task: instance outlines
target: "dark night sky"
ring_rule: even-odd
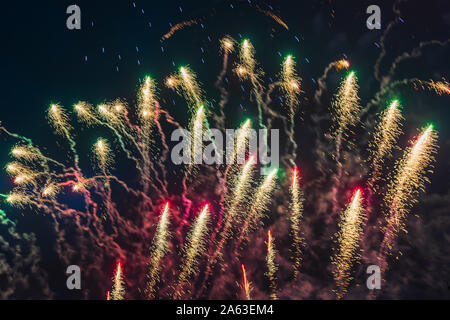
[[[49,153],[63,155],[45,118],[45,112],[50,103],[59,103],[68,108],[81,99],[96,104],[119,97],[133,103],[139,81],[147,74],[157,79],[163,107],[182,122],[187,120],[182,101],[162,85],[165,77],[176,71],[180,65],[188,65],[196,71],[213,106],[220,94],[213,84],[221,67],[219,40],[227,34],[239,41],[240,37],[251,39],[256,51],[256,57],[265,70],[267,77],[276,75],[285,53],[296,56],[298,72],[303,79],[305,127],[299,123],[296,138],[303,143],[297,161],[306,168],[305,180],[315,178],[313,149],[314,141],[307,139],[310,115],[318,107],[313,100],[317,80],[328,63],[347,56],[359,78],[361,100],[364,107],[381,87],[374,75],[374,64],[380,53],[379,40],[388,23],[396,17],[392,9],[393,1],[252,1],[252,6],[246,1],[143,1],[41,1],[30,4],[18,1],[2,6],[1,28],[3,32],[0,55],[2,63],[1,71],[0,122],[10,130],[32,138],[37,145],[44,146]],[[402,87],[394,90],[386,98],[399,97],[404,105],[405,133],[399,141],[402,146],[426,123],[434,123],[439,133],[439,150],[427,194],[415,208],[410,220],[410,234],[400,239],[404,254],[392,269],[391,287],[384,295],[388,298],[450,298],[447,286],[450,281],[450,252],[448,248],[450,233],[450,139],[448,97]],[[402,23],[398,23],[389,34],[385,42],[387,53],[381,64],[381,73],[386,73],[395,57],[412,50],[422,41],[434,39],[444,41],[450,38],[450,10],[448,1],[402,1],[400,7]],[[401,63],[392,80],[417,77],[422,80],[448,78],[450,71],[448,60],[450,56],[449,46],[435,46],[424,47],[422,56]],[[238,125],[242,118],[256,115],[244,94],[233,98],[227,110],[232,128]],[[14,211],[14,218],[20,221],[22,231],[43,234],[48,226],[40,224],[38,215],[30,218]],[[366,9],[369,4],[377,4],[381,7],[382,30],[366,29]],[[81,7],[81,30],[67,30],[65,9],[74,2]],[[175,32],[171,38],[161,41],[161,37],[176,23],[194,18],[198,23]],[[0,135],[0,167],[9,161],[8,151],[13,141]],[[325,99],[329,99],[336,89],[342,75],[333,71],[328,78]],[[255,9],[254,4],[274,12],[289,26],[289,30]],[[12,184],[6,174],[0,174],[0,193],[7,193]],[[54,284],[58,279],[51,286],[55,297],[71,298],[71,293]],[[328,298],[315,290],[290,297]],[[44,237],[40,240],[44,256],[51,246],[52,239]],[[79,144],[90,145],[98,135],[94,133],[82,135],[87,140]],[[357,289],[351,297],[364,298]],[[290,296],[286,288],[285,297]]]

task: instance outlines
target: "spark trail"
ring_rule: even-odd
[[[248,238],[249,232],[254,230],[258,225],[262,216],[267,209],[271,199],[271,195],[276,185],[276,176],[278,169],[273,169],[266,177],[261,184],[258,189],[249,210],[240,234],[239,239],[236,245],[235,249],[235,253],[237,256],[239,247],[244,240]]]
[[[433,126],[429,125],[428,127],[424,128],[419,136],[405,152],[403,158],[398,161],[396,165],[395,175],[389,185],[385,200],[388,211],[386,217],[387,225],[384,232],[384,237],[380,247],[379,259],[382,264],[381,268],[383,272],[387,269],[386,256],[392,254],[395,239],[400,230],[405,230],[405,219],[408,213],[414,204],[418,202],[418,195],[424,191],[425,184],[430,181],[426,175],[429,171],[428,169],[434,161],[434,155],[436,152],[436,147],[437,133],[433,130]]]
[[[179,275],[177,283],[175,287],[173,297],[176,299],[181,299],[184,293],[184,288],[192,275],[194,274],[198,267],[199,259],[206,248],[209,214],[208,204],[206,204],[197,218],[194,223],[192,229],[187,238],[187,242],[183,250],[184,254],[182,265],[182,269]]]
[[[267,270],[266,275],[269,279],[271,292],[270,296],[272,300],[277,300],[277,292],[276,277],[276,273],[278,269],[278,267],[275,261],[276,250],[274,244],[274,240],[272,237],[270,229],[268,232],[267,245],[267,253],[266,258]]]
[[[339,223],[339,230],[336,235],[336,239],[338,243],[338,248],[332,258],[332,264],[334,265],[333,274],[337,287],[335,291],[338,299],[343,298],[352,279],[351,272],[354,262],[360,258],[359,247],[360,235],[362,231],[362,226],[364,218],[364,210],[362,206],[362,199],[361,190],[357,189],[352,198],[352,200],[343,213]]]
[[[251,300],[251,284],[252,283],[248,282],[246,271],[244,264],[241,265],[243,276],[243,282],[242,287],[244,292],[244,296],[246,300]]]
[[[358,116],[357,118],[360,109],[358,93],[358,86],[355,73],[351,71],[342,83],[334,100],[333,103],[334,110],[333,115],[334,128],[332,128],[331,135],[335,141],[336,147],[335,159],[337,164],[337,171],[332,189],[333,203],[332,211],[333,215],[337,212],[338,206],[338,202],[337,198],[339,190],[339,185],[342,175],[341,151],[342,141],[347,135],[347,131],[351,125],[357,124]]]
[[[169,204],[167,201],[166,203],[158,223],[156,231],[150,251],[149,267],[147,287],[147,296],[150,300],[155,298],[156,290],[155,286],[159,279],[161,270],[162,269],[161,260],[168,254],[170,245],[169,240],[171,235],[169,230],[170,220]]]
[[[370,178],[368,184],[373,191],[375,187],[374,185],[380,176],[383,163],[385,158],[391,156],[392,150],[395,146],[398,136],[402,133],[401,126],[402,117],[400,107],[398,100],[394,100],[387,109],[382,112],[380,116],[380,120],[376,126],[373,136],[373,140],[369,144],[369,148],[370,154],[369,161],[371,164],[373,170]]]
[[[292,182],[290,186],[290,193],[291,197],[290,204],[290,216],[292,239],[293,239],[292,248],[294,267],[294,279],[297,279],[301,265],[302,261],[302,248],[304,245],[304,240],[301,234],[301,223],[303,215],[303,202],[304,200],[303,193],[300,187],[300,179],[298,169],[294,167],[292,174]]]
[[[114,300],[124,300],[125,290],[121,264],[122,263],[118,262],[117,267],[114,278],[114,282],[113,287],[111,293],[111,299]]]

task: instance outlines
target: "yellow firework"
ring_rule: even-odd
[[[58,134],[61,134],[66,135],[71,128],[71,127],[68,121],[68,118],[64,110],[61,106],[56,104],[52,104],[48,110],[48,118]]]
[[[94,147],[94,153],[96,158],[98,162],[98,164],[103,173],[106,175],[106,171],[108,166],[111,164],[112,160],[112,155],[110,147],[108,143],[105,139],[101,138],[99,138],[95,144]]]
[[[283,62],[282,66],[281,79],[281,88],[286,100],[287,105],[289,109],[291,116],[295,113],[298,100],[301,90],[300,91],[301,80],[297,74],[295,70],[295,63],[294,58],[290,55],[288,55]]]
[[[347,69],[351,66],[350,65],[349,61],[345,60],[346,59],[342,59],[337,61],[334,63],[334,66],[337,72],[338,71],[343,69]]]
[[[338,247],[332,258],[332,264],[334,265],[333,274],[337,287],[335,291],[336,294],[339,299],[343,297],[347,291],[350,282],[353,278],[351,272],[354,262],[360,258],[359,245],[361,231],[364,218],[364,210],[362,206],[362,197],[360,188],[354,194],[352,200],[343,213],[340,219],[339,226],[339,230],[336,236],[338,243]]]
[[[22,208],[32,203],[31,199],[25,194],[20,191],[13,191],[6,196],[6,202],[19,208]]]
[[[242,286],[244,293],[245,299],[247,300],[251,300],[251,291],[252,289],[251,284],[252,283],[248,282],[246,271],[244,264],[241,265],[243,276],[243,282]]]
[[[169,245],[170,233],[169,228],[170,222],[169,203],[167,202],[164,207],[164,209],[160,219],[158,223],[156,233],[153,240],[153,244],[151,250],[149,266],[147,289],[148,298],[152,300],[155,296],[155,285],[159,279],[161,268],[161,260],[169,251]]]
[[[58,186],[53,182],[48,182],[42,190],[42,196],[47,198],[54,199],[60,190],[61,188]]]
[[[205,128],[206,115],[204,106],[199,106],[196,113],[193,118],[191,125],[192,126],[191,135],[191,159],[192,159],[191,163],[197,164],[201,164],[203,161],[203,136]]]
[[[249,232],[255,229],[258,225],[262,216],[267,209],[268,205],[271,201],[271,195],[275,187],[277,169],[273,169],[267,176],[259,187],[254,198],[254,200],[250,207],[249,212],[241,232],[240,241],[244,240],[248,235]]]
[[[379,176],[385,158],[390,156],[398,137],[402,133],[401,126],[401,122],[403,118],[401,114],[400,106],[398,100],[394,100],[387,109],[382,112],[380,116],[380,120],[375,129],[373,140],[369,143],[370,157],[369,159],[372,163],[373,171],[372,176],[369,180],[369,185],[373,188],[375,183]]]
[[[154,80],[148,76],[144,78],[144,82],[139,90],[138,99],[138,106],[139,118],[142,125],[142,130],[144,130],[143,135],[150,133],[148,131],[152,126],[155,115],[155,105],[156,101],[155,98],[155,85]]]
[[[300,180],[299,173],[297,168],[294,168],[292,176],[292,182],[290,186],[290,193],[291,197],[290,206],[290,214],[291,228],[293,240],[293,245],[292,243],[293,250],[294,272],[294,278],[297,279],[302,260],[302,248],[304,244],[304,240],[301,233],[301,228],[300,226],[303,215],[303,193],[300,187]]]
[[[171,80],[172,81],[170,85],[171,87],[175,87],[179,93],[183,95],[188,103],[191,110],[202,103],[202,92],[199,84],[197,81],[196,75],[188,66],[184,66],[179,68],[179,72],[177,76],[170,77],[167,81]],[[165,83],[168,84],[168,82]]]
[[[441,81],[436,81],[436,82],[432,80],[427,81],[423,81],[417,80],[416,84],[418,84],[421,88],[422,89],[427,89],[435,92],[436,94],[441,95],[446,94],[450,94],[450,84],[444,79]],[[417,85],[416,88],[417,90]]]
[[[427,128],[423,129],[420,135],[410,148],[407,149],[402,159],[397,162],[396,166],[395,175],[388,187],[388,191],[385,200],[388,208],[387,221],[387,226],[381,250],[381,253],[385,255],[392,253],[392,247],[394,239],[400,230],[404,230],[405,224],[404,220],[411,207],[418,201],[417,197],[424,189],[425,183],[429,182],[426,175],[429,171],[429,167],[433,163],[436,150],[437,133],[433,129],[431,124]]]
[[[81,101],[74,105],[74,109],[77,115],[81,120],[82,121],[88,125],[92,125],[98,123],[98,120],[95,115],[92,106],[85,102]]]
[[[357,122],[358,118],[358,114],[360,109],[358,93],[357,94],[358,88],[357,79],[355,74],[352,70],[342,83],[336,96],[333,102],[334,110],[333,116],[334,122],[337,126],[336,130],[331,134],[336,135],[343,134],[349,126],[353,125]]]
[[[222,237],[228,237],[232,225],[236,218],[243,218],[236,215],[240,213],[239,207],[242,203],[247,202],[251,184],[252,180],[252,175],[253,171],[256,161],[254,156],[250,156],[246,163],[242,168],[240,172],[237,176],[234,183],[231,189],[233,190],[229,200],[227,199],[225,207],[225,222]]]
[[[114,300],[122,300],[124,299],[125,291],[124,282],[123,278],[121,262],[118,262],[116,272],[114,278],[113,287],[111,293],[111,299]]]
[[[16,146],[11,150],[11,154],[14,158],[18,159],[22,159],[26,161],[31,161],[39,158],[39,153],[27,146]]]
[[[240,78],[246,79],[248,78],[254,81],[257,79],[262,71],[256,69],[257,67],[256,61],[254,57],[255,51],[254,47],[248,39],[244,39],[241,44],[239,55],[240,62],[235,71]]]
[[[221,46],[221,50],[222,48],[223,52],[228,53],[232,52],[234,50],[235,42],[231,37],[227,36],[220,41]]]
[[[270,229],[268,232],[267,245],[267,254],[266,258],[267,268],[266,276],[268,277],[270,283],[271,295],[270,294],[271,299],[276,300],[277,298],[276,274],[278,267],[275,261],[276,252],[274,244],[274,240],[272,237]]]
[[[183,261],[181,265],[182,269],[178,278],[178,281],[174,291],[174,298],[179,299],[184,295],[184,288],[190,277],[197,271],[200,257],[205,250],[206,246],[207,238],[209,215],[208,203],[203,208],[200,214],[195,221],[192,229],[187,238],[187,242],[183,250],[184,252]]]

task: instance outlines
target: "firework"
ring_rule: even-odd
[[[248,39],[243,40],[241,45],[239,54],[240,62],[236,70],[238,76],[244,79],[249,77],[252,81],[258,78],[258,73],[259,73],[256,69],[256,61],[254,57],[255,51],[254,47]]]
[[[371,188],[374,189],[374,184],[379,177],[383,163],[385,158],[390,156],[393,148],[398,137],[402,132],[401,127],[401,122],[403,118],[401,114],[400,107],[398,100],[394,100],[387,109],[382,112],[380,116],[380,120],[375,129],[373,136],[373,141],[371,141],[369,145],[370,155],[369,161],[371,161],[373,170],[372,175],[368,183]]]
[[[295,63],[294,58],[290,55],[288,55],[283,62],[282,66],[281,79],[281,85],[282,91],[286,98],[286,102],[289,108],[289,113],[292,118],[295,113],[295,108],[298,103],[298,99],[300,92],[300,84],[301,79],[298,76],[295,70]]]
[[[343,297],[347,291],[349,284],[352,279],[351,272],[354,262],[360,258],[359,247],[360,235],[362,231],[362,225],[364,218],[364,211],[362,205],[362,198],[361,191],[359,188],[354,194],[350,203],[342,214],[339,224],[339,231],[336,235],[338,246],[337,250],[332,258],[332,263],[334,266],[333,274],[337,287],[336,294],[339,299]]]
[[[358,87],[355,73],[352,70],[341,84],[337,94],[334,99],[333,104],[334,109],[333,118],[334,128],[332,129],[331,136],[335,139],[336,147],[336,152],[334,156],[337,164],[337,173],[335,176],[334,183],[332,187],[332,192],[333,202],[332,213],[335,214],[338,208],[338,201],[337,199],[339,190],[339,186],[342,176],[341,150],[343,138],[348,134],[346,129],[357,123],[360,106],[359,105],[359,98],[357,94]]]
[[[155,91],[155,85],[154,80],[147,76],[145,79],[143,84],[140,89],[140,93],[138,96],[138,106],[141,124],[142,124],[142,128],[145,132],[141,133],[145,136],[151,128],[155,115],[155,102],[156,104],[154,89]]]
[[[245,157],[245,152],[248,141],[250,137],[251,122],[248,118],[243,124],[240,129],[237,130],[238,132],[236,139],[236,145],[231,159],[227,159],[227,163],[231,164],[235,162],[235,159],[238,164],[243,164]]]
[[[32,203],[30,198],[27,195],[20,191],[14,191],[6,195],[1,195],[6,201],[8,203],[17,207],[22,208]]]
[[[180,93],[185,97],[186,101],[188,101],[190,109],[202,103],[202,92],[198,83],[196,79],[196,74],[188,67],[184,66],[179,68],[179,73],[177,77],[178,80],[173,83],[174,86],[179,85],[175,88],[181,89]]]
[[[352,70],[342,83],[337,94],[333,103],[334,109],[334,121],[337,126],[335,135],[339,135],[344,134],[346,130],[349,126],[354,125],[358,120],[357,116],[360,108],[359,102],[359,98],[357,93],[358,89],[357,79],[355,74]]]
[[[193,24],[197,24],[197,21],[195,20],[187,20],[189,21],[185,21],[178,23],[170,28],[169,32],[163,35],[161,39],[164,40],[165,40],[171,37],[177,31],[185,27],[195,25]]]
[[[111,149],[110,148],[108,143],[105,139],[101,138],[99,138],[95,144],[94,147],[94,152],[96,159],[97,157],[98,164],[102,172],[106,175],[107,168],[108,166],[112,161]]]
[[[220,41],[221,47],[221,48],[224,52],[228,54],[234,50],[235,42],[231,37],[227,36]]]
[[[68,121],[68,118],[64,110],[61,106],[56,104],[52,104],[48,110],[48,118],[58,134],[67,135],[71,127]]]
[[[243,282],[242,287],[244,291],[244,295],[246,300],[251,300],[251,284],[249,281],[248,283],[246,271],[244,264],[241,265],[243,276]]]
[[[228,230],[232,223],[234,218],[237,213],[238,206],[245,200],[249,190],[252,180],[252,175],[254,166],[256,163],[255,156],[250,156],[246,163],[243,167],[241,171],[236,180],[236,182],[232,188],[233,191],[230,199],[229,205],[226,206],[226,212],[225,229],[223,230]],[[225,238],[227,235],[227,231],[224,234]]]
[[[270,284],[271,293],[270,296],[272,300],[276,300],[277,298],[276,274],[278,267],[275,261],[276,250],[274,244],[274,240],[272,237],[270,230],[268,231],[267,246],[267,254],[266,258],[267,268],[266,276],[268,277]]]
[[[61,163],[43,155],[30,139],[10,132],[0,125],[0,131],[21,141],[10,151],[14,161],[5,166],[15,188],[9,193],[0,195],[5,204],[21,208],[29,206],[50,214],[55,221],[55,232],[58,236],[57,250],[61,258],[68,260],[74,248],[103,248],[95,252],[95,261],[83,250],[78,251],[84,261],[92,261],[95,267],[110,257],[125,257],[136,270],[147,270],[146,288],[129,287],[128,297],[145,292],[145,298],[165,297],[182,298],[191,296],[208,297],[210,285],[223,284],[220,271],[212,277],[215,264],[219,265],[216,271],[231,270],[236,259],[224,260],[238,253],[241,242],[250,240],[249,233],[258,229],[268,208],[275,201],[279,209],[287,207],[280,201],[289,198],[289,217],[292,263],[296,280],[302,265],[304,242],[302,232],[304,201],[299,169],[293,169],[287,197],[272,198],[277,176],[276,168],[258,184],[254,183],[256,156],[247,154],[247,147],[253,132],[250,120],[243,120],[231,146],[227,145],[227,165],[207,168],[200,166],[179,167],[185,174],[181,189],[169,195],[166,176],[178,171],[165,164],[170,149],[166,141],[165,127],[183,128],[158,101],[156,82],[153,78],[145,77],[138,89],[136,107],[131,107],[119,99],[94,106],[81,101],[73,105],[74,113],[83,125],[100,127],[109,131],[114,140],[98,139],[92,148],[94,161],[101,174],[87,177],[79,167],[73,134],[77,131],[70,123],[64,108],[57,104],[51,105],[48,111],[48,118],[55,131],[68,142],[75,163]],[[256,60],[254,47],[248,39],[239,44],[239,61],[233,67],[239,78],[248,81],[250,90],[243,83],[242,92],[249,92],[249,99],[258,109],[259,128],[274,127],[281,124],[290,140],[286,148],[291,165],[295,165],[297,147],[294,133],[294,120],[303,86],[296,70],[293,56],[286,56],[277,80],[266,84],[262,80],[263,72]],[[379,257],[391,252],[396,233],[404,227],[404,218],[427,181],[426,170],[431,163],[436,135],[430,126],[397,164],[386,195],[387,225]],[[188,106],[191,144],[189,149],[192,164],[203,163],[203,140],[209,128],[209,116],[219,128],[225,130],[225,109],[229,98],[228,63],[231,53],[238,49],[237,43],[228,35],[220,41],[224,62],[216,84],[221,93],[218,111],[207,105],[195,73],[188,67],[182,67],[164,81],[167,87],[184,97]],[[357,190],[340,217],[336,253],[332,258],[338,298],[345,294],[351,280],[351,271],[359,255],[359,241],[364,215],[361,192]],[[338,208],[338,188],[342,172],[340,160],[341,144],[357,123],[360,110],[356,75],[351,71],[342,83],[333,101],[333,136],[335,140],[338,171],[333,192],[333,205]],[[385,158],[390,157],[396,141],[401,132],[400,125],[402,119],[399,103],[395,100],[381,115],[370,143],[370,162],[373,167],[368,186],[376,185]],[[135,165],[137,175],[128,182],[113,174],[113,145],[118,146]],[[266,261],[271,299],[277,299],[277,254],[270,230],[267,241]],[[191,208],[208,199],[217,202],[220,210],[214,220],[214,233],[209,237],[209,206],[205,205],[191,227],[187,225],[193,212]],[[112,290],[107,292],[107,299],[124,299],[125,293],[122,265],[118,262]],[[348,69],[350,64],[346,59],[330,63],[318,83],[320,91],[316,98],[319,102],[328,71]],[[167,201],[158,220],[151,214],[160,210],[157,204],[166,199],[182,202],[183,215],[172,215]],[[421,82],[421,85],[440,94],[449,94],[447,81],[434,82]],[[242,264],[242,296],[250,300],[252,287],[248,280],[245,268]],[[281,93],[279,99],[287,111],[288,117],[270,105],[278,88]],[[174,248],[182,247],[181,254],[170,252],[172,234],[169,230],[173,228]],[[147,242],[151,240],[154,220],[158,221],[149,252]],[[193,171],[200,182],[191,184],[186,177],[193,178]],[[5,225],[6,214],[0,209],[0,223]],[[185,24],[181,23],[173,28],[168,37]],[[66,238],[65,227],[75,236]],[[207,261],[202,261],[206,252],[211,253]],[[174,282],[168,282],[173,275],[178,275]],[[130,196],[113,197],[125,192]],[[278,219],[278,209],[271,218]],[[131,284],[141,276],[126,281]],[[185,238],[185,227],[190,230]],[[70,154],[63,158],[71,161]],[[121,204],[122,199],[131,200]],[[72,240],[81,240],[75,245]],[[125,206],[132,202],[130,209]]]
[[[100,122],[99,121],[95,116],[94,113],[92,106],[85,102],[81,101],[74,105],[74,109],[78,117],[84,122],[89,125],[92,125]]]
[[[169,226],[170,222],[169,203],[167,202],[164,207],[164,209],[157,226],[156,233],[153,240],[153,244],[151,250],[149,266],[148,281],[147,286],[148,298],[152,300],[155,296],[155,285],[158,280],[162,265],[161,266],[161,261],[164,256],[169,252],[169,241],[170,237]]]
[[[122,267],[120,262],[118,262],[116,271],[115,273],[113,287],[111,293],[111,299],[114,300],[122,300],[124,299],[125,291],[124,282],[123,280]]]
[[[243,203],[247,198],[250,187],[252,180],[252,174],[254,166],[256,163],[254,156],[250,156],[237,178],[234,187],[232,188],[233,192],[225,207],[225,216],[224,227],[221,234],[222,238],[218,245],[217,252],[213,255],[212,262],[214,262],[218,255],[219,257],[222,250],[230,234],[231,228],[234,222],[238,222],[239,220],[235,221],[239,212],[239,205]]]
[[[445,94],[450,94],[450,84],[446,81],[445,80],[441,82],[439,81],[435,82],[431,80],[428,83],[428,87],[435,92],[440,95]]]
[[[437,133],[433,129],[431,124],[427,128],[423,129],[419,137],[414,142],[411,147],[406,150],[403,158],[398,161],[396,165],[395,175],[389,185],[385,200],[388,210],[388,214],[386,215],[387,225],[380,252],[381,256],[390,255],[393,249],[393,241],[400,230],[405,230],[405,218],[412,206],[418,201],[417,196],[424,191],[424,186],[429,181],[426,176],[428,167],[433,163],[436,150]]]
[[[434,92],[439,95],[448,94],[450,94],[450,84],[444,79],[441,81],[435,81],[431,80],[427,81],[422,81],[417,79],[414,84],[416,89],[418,89],[417,86],[420,86],[421,89],[427,89]]]
[[[199,259],[201,255],[205,250],[207,232],[208,228],[209,214],[208,203],[203,208],[200,214],[195,221],[192,229],[187,238],[187,242],[183,250],[184,254],[182,265],[182,269],[178,278],[178,281],[174,291],[174,298],[179,299],[183,296],[184,288],[190,277],[194,274],[198,267]]]
[[[275,187],[276,175],[278,169],[273,169],[267,176],[263,181],[257,191],[248,213],[240,234],[239,240],[236,246],[236,250],[240,246],[241,242],[248,237],[248,233],[256,228],[265,210],[267,210],[269,204],[271,199],[271,195]]]
[[[301,229],[300,225],[303,215],[303,193],[300,187],[300,179],[298,169],[294,167],[292,175],[292,182],[290,186],[290,193],[291,197],[290,206],[290,213],[291,229],[293,241],[292,247],[293,247],[294,274],[294,278],[298,278],[299,270],[302,260],[302,248],[304,244],[303,238],[301,234]]]
[[[338,71],[344,69],[348,69],[350,66],[350,64],[348,60],[342,59],[337,61],[334,64],[335,69]]]
[[[192,160],[191,163],[197,164],[201,164],[203,161],[203,137],[205,125],[206,117],[205,110],[204,106],[199,106],[195,115],[192,122],[192,132],[191,142],[192,146],[191,157]]]

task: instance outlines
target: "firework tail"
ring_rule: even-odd
[[[274,244],[274,240],[271,234],[271,233],[270,229],[268,232],[267,245],[267,251],[266,260],[267,268],[267,272],[265,273],[268,279],[270,284],[270,288],[271,292],[270,296],[272,300],[278,300],[277,296],[276,273],[278,269],[277,263],[276,265],[275,261],[276,251]]]
[[[294,167],[292,175],[292,182],[290,186],[290,193],[291,197],[290,204],[290,216],[292,239],[293,239],[292,246],[294,274],[294,279],[297,279],[301,265],[302,261],[302,248],[304,245],[304,241],[301,232],[301,223],[303,215],[303,193],[300,187],[300,181],[299,170]]]
[[[338,200],[339,184],[342,177],[342,172],[341,153],[342,141],[345,137],[350,126],[355,124],[358,119],[357,117],[360,109],[358,93],[358,86],[356,76],[352,70],[347,76],[342,83],[333,102],[334,111],[333,116],[334,123],[333,124],[334,127],[332,135],[336,143],[336,149],[335,158],[337,165],[337,171],[332,188],[332,200],[333,204],[332,211],[333,216],[336,213],[339,206]]]
[[[245,220],[239,237],[236,244],[235,251],[235,255],[238,256],[238,250],[241,244],[244,240],[248,238],[249,232],[255,229],[259,223],[260,219],[264,212],[266,210],[271,199],[271,195],[276,185],[276,177],[277,169],[273,169],[266,177],[263,181],[259,187],[257,191],[253,202],[250,207],[248,214]]]
[[[246,300],[251,300],[251,284],[252,283],[248,282],[246,271],[244,264],[241,265],[243,277],[242,289],[243,287],[243,293]]]
[[[181,272],[180,272],[177,283],[175,287],[173,297],[176,299],[181,299],[184,293],[184,288],[192,275],[194,274],[198,267],[199,260],[206,247],[209,216],[209,209],[207,203],[203,208],[200,214],[195,221],[191,231],[188,236],[186,245],[183,249],[184,253]]]
[[[378,257],[383,275],[387,268],[386,257],[392,254],[395,240],[400,230],[405,230],[405,219],[412,206],[418,201],[417,197],[424,189],[425,184],[429,181],[426,175],[428,167],[433,163],[436,150],[437,133],[433,129],[432,124],[421,131],[421,135],[413,142],[412,146],[405,151],[403,158],[398,161],[396,165],[396,173],[389,185],[385,200],[388,211],[386,216],[387,224],[385,230]]]
[[[124,299],[125,291],[124,283],[123,279],[122,268],[120,261],[117,264],[116,272],[115,273],[113,287],[111,293],[111,299],[114,300],[122,300]]]
[[[151,250],[149,265],[148,279],[147,286],[147,296],[150,300],[155,298],[156,289],[155,286],[160,276],[162,259],[169,251],[169,245],[170,233],[169,229],[170,221],[169,202],[166,202],[162,213],[157,226],[156,233],[153,240],[153,244]]]
[[[336,235],[336,239],[338,243],[338,248],[332,258],[332,263],[334,267],[333,271],[333,275],[337,288],[335,291],[338,299],[341,299],[347,291],[349,284],[352,279],[351,272],[354,262],[360,258],[359,245],[364,217],[364,210],[362,206],[362,200],[361,190],[357,189],[354,194],[350,203],[343,213],[339,223],[339,230]]]

